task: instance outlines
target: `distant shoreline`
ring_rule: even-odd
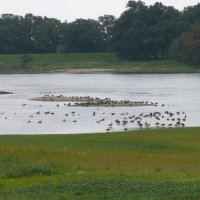
[[[32,56],[33,58],[23,69],[21,61],[21,55],[0,55],[0,74],[38,74],[57,73],[80,74],[114,74],[118,73],[131,74],[167,74],[196,73],[200,73],[200,65],[193,65],[179,61],[166,59],[160,60],[138,61],[132,61],[122,60],[117,57],[114,53],[107,53],[103,52],[101,53],[76,53],[54,54],[33,54]]]
[[[5,71],[1,72],[0,70],[0,75],[6,75],[25,74],[199,74],[200,72],[188,71],[180,71],[182,72],[172,71],[136,71],[128,69],[96,69],[85,68],[83,69],[63,69],[50,71],[42,72],[37,71],[33,72],[27,71]]]
[[[154,71],[156,72],[140,71],[141,72],[125,69],[121,69],[116,70],[112,69],[61,69],[59,70],[54,70],[49,72],[49,73],[60,74],[58,73],[65,74],[182,74],[184,73],[193,74],[191,73],[196,74],[200,73],[200,72],[170,72],[172,71],[167,72],[167,71],[162,72]]]

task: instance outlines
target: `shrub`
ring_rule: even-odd
[[[22,54],[21,60],[22,64],[22,68],[25,69],[27,69],[28,64],[27,66],[27,64],[31,62],[33,58],[32,55],[28,54],[24,54],[23,56]]]

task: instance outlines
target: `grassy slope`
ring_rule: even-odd
[[[8,136],[0,136],[0,199],[88,199],[115,199],[148,200],[187,199],[200,200],[200,128],[187,128],[185,129],[171,129],[139,131],[126,133],[100,134],[74,135]]]
[[[136,62],[124,61],[120,60],[112,53],[83,53],[81,54],[47,54],[33,55],[33,60],[30,62],[28,67],[35,72],[46,72],[54,70],[65,69],[82,69],[86,68],[111,69],[119,72],[123,71],[127,72],[144,73],[144,72],[149,73],[175,73],[200,72],[200,66],[194,66],[182,63],[182,62],[166,60],[152,61],[146,61]],[[16,72],[21,70],[21,55],[0,55],[0,72]]]

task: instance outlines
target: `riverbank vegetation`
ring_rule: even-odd
[[[96,199],[153,199],[162,200],[173,199],[180,200],[185,199],[196,200],[200,198],[200,160],[199,156],[200,150],[200,128],[185,128],[183,129],[164,129],[136,131],[125,133],[96,134],[80,135],[4,135],[0,136],[0,199]]]
[[[62,22],[56,19],[31,15],[20,16],[9,14],[3,14],[0,18],[0,54],[25,54],[56,53],[74,53],[109,52],[115,52],[119,58],[127,60],[148,60],[167,59],[170,57],[195,64],[200,64],[199,56],[200,38],[200,27],[199,23],[200,19],[200,5],[186,7],[182,12],[171,6],[166,6],[158,2],[148,7],[144,2],[129,0],[126,9],[118,19],[111,15],[100,16],[98,20],[88,19],[78,19],[72,22]],[[25,67],[31,60],[31,56],[24,55],[21,68]]]
[[[38,73],[49,72],[53,71],[56,72],[60,72],[77,73],[75,72],[84,73],[93,73],[91,72],[102,73],[104,72],[109,73],[116,73],[114,72],[123,73],[199,73],[200,69],[199,65],[187,64],[179,61],[169,60],[143,61],[129,61],[121,60],[113,53],[66,53],[62,54],[33,54],[32,59],[25,63],[25,66],[22,62],[23,56],[15,54],[16,55],[0,55],[0,73],[32,73],[30,72]],[[24,65],[24,67],[21,66]]]

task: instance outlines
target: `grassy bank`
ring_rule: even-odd
[[[26,65],[24,70],[22,67],[22,55],[0,55],[0,73],[14,73],[27,71],[32,72],[39,72],[39,73],[52,71],[55,70],[88,69],[96,69],[107,70],[113,72],[121,72],[144,73],[195,73],[200,72],[200,66],[195,66],[176,61],[169,60],[147,61],[142,61],[138,62],[134,61],[124,61],[120,60],[112,53],[82,53],[78,54],[38,54],[32,55],[32,61]]]
[[[196,200],[200,199],[200,128],[187,128],[185,129],[170,129],[138,131],[126,133],[100,134],[76,135],[53,135],[21,136],[0,136],[0,199],[64,199],[68,200],[73,199],[107,199],[156,200],[187,199]]]

